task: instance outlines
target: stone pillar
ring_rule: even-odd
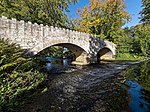
[[[2,18],[0,18],[0,38],[9,39],[10,34],[9,33],[9,19],[8,21],[7,17],[2,16]]]
[[[17,30],[16,23],[16,19],[12,18],[14,19],[10,20],[10,33],[9,31],[10,35],[10,38],[9,39],[14,43],[16,43],[17,33],[16,28]]]
[[[77,57],[76,58],[76,59],[73,63],[72,61],[73,64],[82,65],[86,65],[90,63],[90,59],[87,53],[83,52]]]
[[[17,22],[18,30],[17,42],[21,44],[20,45],[23,49],[24,46],[24,42],[25,44],[24,39],[24,35],[25,31],[24,33],[25,27],[25,25],[24,27],[25,23],[22,19],[21,21]]]

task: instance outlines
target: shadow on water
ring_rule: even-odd
[[[148,89],[149,84],[145,83],[145,78],[149,77],[148,73],[142,71],[144,69],[148,72],[150,71],[146,68],[142,68],[138,62],[109,62],[101,64],[93,64],[86,66],[64,66],[63,71],[60,66],[53,66],[53,71],[49,75],[47,81],[46,89],[39,93],[35,95],[31,95],[28,100],[25,104],[18,112],[148,112],[149,98],[149,93],[145,94],[146,93],[143,88],[142,90],[143,85]],[[142,74],[145,73],[144,75],[139,75],[139,71],[136,71],[141,68]],[[141,66],[146,67],[145,63]],[[134,64],[133,66],[129,67],[130,64]],[[143,84],[138,83],[143,81]],[[147,77],[144,77],[146,73]],[[138,85],[141,84],[142,87]],[[126,78],[126,83],[125,80],[125,76]],[[125,68],[130,67],[127,69]]]

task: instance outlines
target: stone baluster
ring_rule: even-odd
[[[39,29],[39,34],[36,38],[37,43],[36,46],[37,49],[42,49],[43,48],[43,44],[44,38],[43,39],[44,35],[44,25],[43,24],[39,24],[41,25],[37,25],[39,26],[38,31]]]
[[[44,38],[48,36],[50,31],[50,28],[47,24],[44,28],[44,36],[43,34]]]
[[[4,38],[5,39],[9,38],[10,34],[9,36],[9,19],[6,18],[8,17],[2,16],[2,18],[0,18],[0,38]]]
[[[18,29],[17,34],[17,42],[19,42],[22,47],[24,44],[24,38],[25,36],[24,35],[25,31],[24,33],[25,27],[25,23],[22,19],[21,21],[18,21],[17,24],[17,31]]]
[[[39,35],[39,25],[37,23],[33,23],[35,24],[32,24],[32,34],[34,38],[33,39],[34,43],[36,41],[36,37],[37,39]]]
[[[44,36],[44,25],[42,24],[40,24],[40,33],[39,34],[40,38]]]
[[[16,25],[16,19],[12,18],[12,20],[10,20],[10,33],[9,31],[10,35],[10,39],[12,42],[16,42],[17,35],[16,28],[17,30]]]
[[[53,33],[54,35],[55,30],[53,26],[50,26],[50,38],[54,39],[56,38],[53,38]]]
[[[31,22],[27,22],[26,24],[25,22],[25,34],[26,36],[24,37],[29,38],[30,38],[32,34],[32,23]]]

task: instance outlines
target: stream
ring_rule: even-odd
[[[136,71],[140,68],[143,70],[147,69],[143,73],[147,72],[146,75],[150,75],[149,67],[150,61],[142,62],[139,61],[135,62],[120,62],[103,62],[100,64],[93,64],[86,66],[75,66],[71,65],[66,67],[60,66],[54,69],[48,69],[53,71],[48,74],[47,83],[43,91],[35,95],[31,95],[28,99],[24,106],[19,109],[19,112],[150,112],[150,92],[145,91],[142,87],[142,85],[146,85],[145,83],[141,85],[137,82],[136,83],[137,76],[139,72],[134,72],[135,69],[137,69]],[[148,68],[141,68],[141,63],[148,63],[144,67]],[[150,87],[149,82],[148,85]]]

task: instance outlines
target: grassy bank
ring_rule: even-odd
[[[126,53],[119,53],[118,55],[117,53],[116,60],[148,60],[150,57],[142,56],[134,54]]]

